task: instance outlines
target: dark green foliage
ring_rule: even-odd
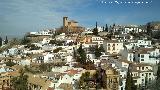
[[[30,50],[39,50],[41,48],[39,47],[34,44],[26,44],[28,45],[24,47],[26,48],[30,48]]]
[[[98,30],[99,29],[95,28],[93,30],[93,35],[97,35],[96,36],[98,35]]]
[[[105,51],[103,47],[103,45],[99,45],[101,46],[99,48],[100,52],[105,52]]]
[[[73,46],[73,58],[76,59],[77,58],[77,54],[75,48]]]
[[[105,70],[101,68],[99,68],[96,72],[94,76],[94,77],[96,81],[96,88],[99,89],[103,89],[101,88],[106,89],[107,87],[107,78]]]
[[[54,44],[58,46],[62,46],[64,43],[64,41],[51,40],[50,40],[49,44]]]
[[[157,80],[160,79],[160,61],[158,64],[157,76]]]
[[[89,88],[88,81],[87,81],[90,77],[90,73],[88,72],[86,72],[81,75],[83,76],[81,76],[79,81],[78,82],[78,88],[81,89],[85,89]]]
[[[160,39],[160,30],[152,32],[152,37],[156,39]]]
[[[0,48],[2,45],[2,38],[0,36]]]
[[[127,74],[126,83],[125,90],[136,90],[136,88],[134,84],[131,71],[130,72],[131,66],[129,65]]]
[[[8,42],[8,39],[6,35],[5,44],[9,43]]]
[[[86,54],[84,50],[83,48],[82,50],[82,43],[79,48],[78,47],[77,51],[79,55],[79,57],[77,57],[78,62],[82,63],[80,64],[85,64],[86,62],[86,58],[87,60]]]
[[[53,53],[57,53],[61,50],[63,49],[60,47],[55,49],[54,48]]]
[[[152,29],[151,24],[150,22],[148,23],[147,24],[147,34],[150,35],[151,35],[152,32],[151,27]]]
[[[11,83],[12,81],[13,88],[16,90],[28,90],[28,79],[27,81],[28,77],[28,76],[24,74],[24,70],[22,68],[19,73],[20,73],[20,76],[12,78]]]
[[[115,27],[116,26],[114,22],[113,27]]]
[[[98,44],[95,48],[95,54],[96,58],[100,57],[102,54],[100,48],[98,48]]]
[[[55,31],[55,32],[52,36],[52,38],[55,38],[56,36],[62,34],[59,32]]]
[[[11,67],[17,64],[15,64],[15,63],[10,60],[5,63],[7,65],[5,66],[10,66]]]
[[[108,32],[108,25],[106,23],[105,31]]]
[[[25,35],[24,37],[21,41],[21,44],[24,45],[25,45],[31,42],[31,40],[26,37]]]

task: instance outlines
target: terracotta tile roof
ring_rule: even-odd
[[[70,70],[63,71],[70,75],[73,75],[78,74],[79,71],[77,70],[72,69]]]

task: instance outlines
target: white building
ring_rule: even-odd
[[[106,53],[115,54],[119,54],[121,50],[125,49],[123,47],[123,43],[116,40],[104,40],[103,45],[104,48]]]
[[[135,33],[144,32],[146,31],[141,29],[137,26],[126,26],[123,31],[122,33],[125,34],[127,34],[131,32]]]
[[[135,58],[136,62],[143,63],[156,64],[158,64],[160,60],[160,59],[159,55],[160,57],[159,50],[160,49],[148,48],[142,48],[138,50],[135,54]]]
[[[133,64],[132,71],[132,76],[135,83],[135,85],[137,85],[139,87],[145,86],[145,84],[151,84],[154,79],[155,81],[155,77],[153,73],[153,67],[147,64],[135,64],[134,66]]]
[[[62,33],[62,34],[55,36],[56,41],[57,40],[61,40],[60,41],[65,39],[66,37],[65,33]]]
[[[98,36],[92,36],[92,41],[93,43],[97,43],[99,45],[103,45],[103,43],[104,39]]]
[[[47,54],[42,55],[38,56],[35,62],[38,63],[52,63],[54,61],[54,57],[56,57],[52,54],[47,53]]]

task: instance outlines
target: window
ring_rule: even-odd
[[[142,70],[144,70],[144,67],[142,67]]]
[[[110,44],[107,45],[110,46]]]
[[[144,58],[144,55],[141,55],[141,58]]]
[[[108,47],[108,50],[110,50],[110,47]]]
[[[144,76],[144,74],[141,75]]]
[[[115,50],[115,47],[113,47],[113,50]]]
[[[151,73],[148,74],[151,75]]]
[[[148,69],[148,67],[145,68]]]
[[[144,59],[141,59],[141,61],[144,61]]]

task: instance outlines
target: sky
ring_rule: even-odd
[[[4,37],[6,35],[11,37],[15,36],[16,37],[22,36],[27,32],[33,31],[37,31],[48,28],[57,28],[63,25],[62,20],[63,16],[68,16],[70,20],[75,20],[79,22],[79,25],[86,27],[93,27],[95,26],[95,22],[97,21],[99,26],[105,26],[105,24],[109,24],[110,25],[114,23],[123,25],[128,24],[145,24],[150,21],[160,21],[160,0],[108,0],[0,0],[0,36]],[[138,5],[137,2],[141,2]]]

